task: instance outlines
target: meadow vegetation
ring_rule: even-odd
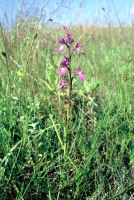
[[[134,26],[114,27],[76,26],[68,27],[69,31],[73,34],[75,41],[80,41],[83,45],[85,55],[81,56],[80,62],[80,66],[85,69],[84,74],[86,81],[82,83],[76,78],[73,85],[72,100],[72,114],[68,116],[68,102],[66,90],[56,90],[59,86],[59,77],[57,73],[59,70],[59,64],[61,60],[61,55],[57,53],[58,41],[62,36],[63,32],[61,28],[49,28],[45,26],[38,28],[38,23],[35,27],[29,23],[19,23],[13,30],[6,30],[1,24],[0,39],[0,145],[0,199],[3,200],[40,200],[44,199],[53,200],[75,199],[108,200],[124,200],[133,199],[134,183],[134,176],[133,172],[134,168],[133,133],[134,129],[133,118],[133,93],[132,84],[134,77]],[[72,59],[74,69],[77,69],[77,59],[75,54]]]

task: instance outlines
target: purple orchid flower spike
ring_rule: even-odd
[[[65,89],[63,88],[66,86],[68,86],[68,92],[69,102],[69,106],[70,108],[72,104],[71,101],[72,96],[73,82],[74,77],[78,75],[81,82],[84,82],[86,79],[87,78],[83,75],[84,69],[79,67],[75,72],[72,72],[72,64],[71,66],[72,60],[72,55],[75,50],[79,55],[79,53],[86,54],[81,50],[83,46],[81,43],[77,42],[73,49],[72,47],[71,49],[71,45],[74,41],[73,37],[72,39],[72,34],[68,32],[68,30],[66,26],[63,26],[63,29],[65,38],[63,38],[60,40],[59,41],[60,47],[56,50],[59,52],[60,52],[65,48],[67,49],[68,53],[68,55],[64,55],[64,59],[60,62],[60,71],[58,73],[59,76],[65,76],[63,75],[68,74],[67,79],[68,77],[68,81],[66,81],[63,77],[60,81],[60,85],[58,89],[59,90]]]
[[[81,52],[81,48],[84,46],[80,43],[77,43],[75,48],[73,48],[73,50],[79,52],[83,54],[85,54],[82,50]]]
[[[72,73],[75,75],[79,75],[79,78],[81,82],[83,82],[87,79],[81,74],[84,72],[84,69],[77,68],[79,69],[75,72]]]
[[[60,82],[60,88],[59,86],[58,90],[64,89],[64,85],[65,86],[69,85],[69,83],[63,79],[61,79]]]

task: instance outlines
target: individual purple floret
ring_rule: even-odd
[[[75,48],[73,48],[73,50],[81,53],[84,54],[83,50],[82,52],[81,49],[83,46],[81,43],[77,43]]]
[[[72,73],[75,75],[79,75],[79,77],[80,81],[84,82],[86,79],[82,74],[84,71],[84,69],[77,68],[79,69],[75,72]]]
[[[58,75],[63,75],[67,73],[68,73],[68,69],[66,67],[62,67],[60,71],[59,70]]]
[[[69,85],[69,82],[67,82],[63,79],[61,79],[60,82],[60,87],[58,88],[59,90],[64,89],[64,86]]]
[[[68,69],[67,66],[70,65],[70,61],[68,57],[69,56],[64,56],[64,61],[60,62],[61,69],[58,73],[58,75],[63,75],[67,73],[68,73]]]
[[[63,67],[68,67],[66,66],[70,65],[70,61],[68,57],[69,56],[64,56],[64,61],[60,62],[60,66]]]
[[[59,44],[61,44],[61,46],[56,50],[59,52],[63,50],[64,49],[65,41],[63,38],[60,40],[59,39]]]
[[[66,44],[70,45],[71,44],[75,41],[70,37],[68,37],[66,41]]]

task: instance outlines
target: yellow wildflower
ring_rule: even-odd
[[[21,70],[20,69],[17,73],[17,74],[19,77],[23,77],[24,75],[23,71]]]

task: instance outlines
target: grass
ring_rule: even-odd
[[[133,93],[132,84],[134,76],[134,53],[133,49],[134,43],[133,27],[90,27],[86,26],[70,27],[72,33],[76,42],[80,37],[83,44],[86,55],[81,58],[81,67],[85,67],[86,82],[82,84],[76,81],[74,84],[73,95],[73,108],[71,120],[66,123],[66,119],[70,120],[67,112],[66,93],[57,91],[59,82],[57,74],[60,56],[56,51],[57,47],[57,40],[61,38],[62,31],[45,27],[38,29],[22,23],[18,26],[9,32],[1,26],[0,47],[1,51],[0,60],[0,152],[0,200],[26,200],[35,199],[39,200],[46,199],[50,200],[59,199],[71,199],[112,200],[117,199],[130,200],[134,198],[133,194],[134,176],[133,172],[134,168],[133,139]],[[74,67],[78,68],[75,56],[73,59]],[[21,69],[24,76],[17,76]]]

